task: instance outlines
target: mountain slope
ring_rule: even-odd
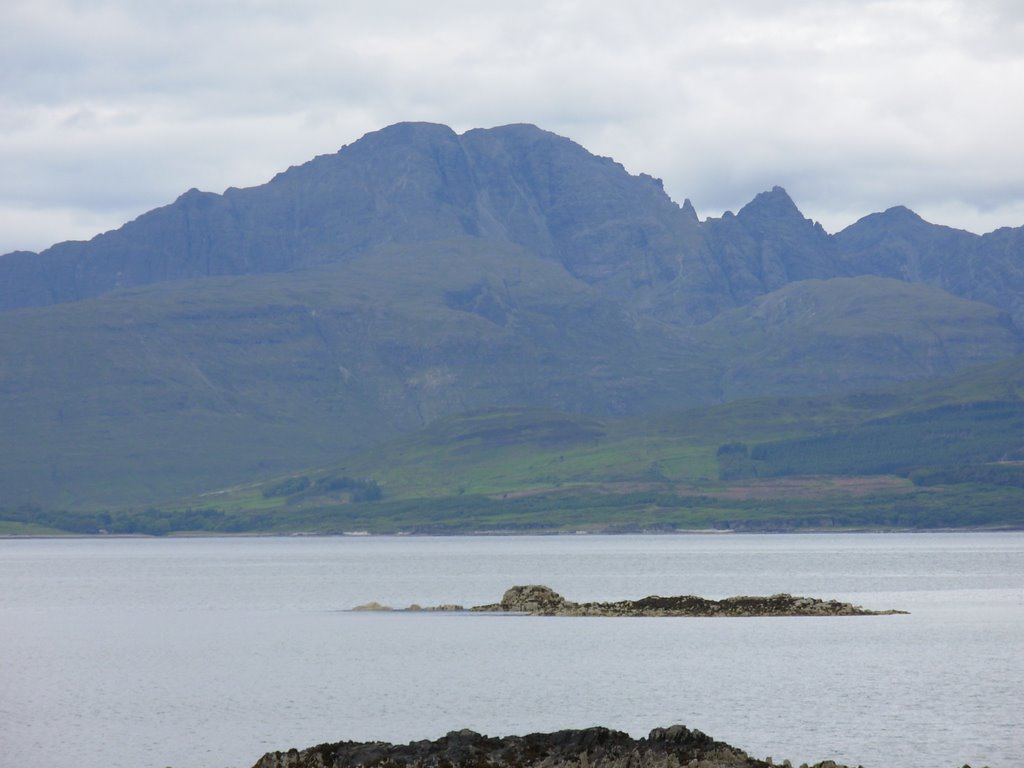
[[[951,299],[936,289],[876,278],[797,282],[689,333],[631,314],[554,263],[513,247],[482,251],[476,239],[412,248],[388,247],[321,270],[164,283],[115,293],[94,300],[0,314],[0,419],[7,427],[0,435],[0,486],[5,504],[29,502],[75,506],[149,502],[319,464],[460,412],[497,406],[530,406],[598,416],[655,413],[746,396],[847,391],[895,379],[941,373],[1019,352],[1022,346],[1000,312],[985,305]]]
[[[768,394],[801,394],[861,390],[898,380],[948,375],[966,367],[988,363],[1024,352],[1024,342],[1012,326],[1008,314],[986,304],[958,299],[935,287],[864,275],[863,277],[791,282],[775,292],[759,296],[743,307],[724,312],[700,329],[700,335],[719,350],[724,366],[720,399],[726,400]]]
[[[145,502],[316,465],[461,412],[498,407],[536,407],[589,416],[651,414],[750,396],[837,392],[953,372],[1021,352],[1022,230],[1003,230],[981,237],[928,224],[903,208],[871,216],[833,237],[804,217],[781,187],[761,194],[736,214],[700,222],[689,202],[677,207],[657,182],[535,126],[515,125],[456,134],[445,126],[409,122],[376,131],[337,152],[284,171],[265,185],[215,194],[195,191],[87,243],[61,243],[40,254],[14,253],[0,258],[0,505],[28,502],[71,506]]]
[[[928,223],[905,207],[895,207],[884,212],[867,216],[836,235],[833,240],[845,274],[869,274],[934,285],[956,295],[991,304],[1009,312],[1018,328],[1024,328],[1024,228],[1003,228],[982,236]]]
[[[701,527],[783,530],[802,527],[869,527],[1020,526],[1024,521],[1024,434],[1023,430],[1024,355],[941,379],[840,396],[762,398],[644,418],[588,418],[539,409],[489,409],[436,420],[425,428],[333,463],[269,481],[207,494],[171,506],[147,525],[190,525],[195,510],[206,510],[200,524],[291,530],[455,531],[536,529],[659,530]],[[371,478],[384,497],[368,503],[348,495],[355,478]],[[67,520],[72,525],[90,525],[88,517]]]
[[[334,155],[322,156],[278,175],[265,185],[218,195],[191,190],[172,204],[146,214],[119,229],[84,243],[62,243],[38,255],[19,253],[0,258],[0,307],[11,308],[81,300],[117,288],[183,278],[285,271],[344,259],[384,244],[408,244],[468,236],[524,246],[539,256],[556,259],[576,276],[620,294],[675,270],[679,247],[697,239],[698,221],[682,212],[651,177],[628,175],[619,163],[593,156],[571,141],[530,126],[509,126],[457,136],[448,127],[426,124],[399,124],[371,134]]]
[[[543,405],[570,411],[612,413],[698,402],[711,396],[712,375],[698,354],[686,354],[675,330],[635,318],[551,262],[510,246],[486,251],[473,239],[414,248],[386,247],[355,258],[350,263],[282,275],[259,275],[161,283],[87,301],[0,314],[0,416],[6,428],[0,436],[0,487],[9,500],[69,504],[141,501],[327,460],[450,413],[497,404]]]

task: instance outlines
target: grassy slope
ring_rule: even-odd
[[[987,354],[1009,354],[1019,340],[999,324],[996,311],[928,288],[873,278],[798,283],[698,329],[684,332],[631,318],[554,265],[514,248],[461,241],[378,251],[322,271],[170,283],[129,291],[100,300],[8,313],[0,340],[0,404],[5,430],[0,436],[0,504],[79,508],[159,504],[197,491],[295,473],[406,432],[411,437],[354,455],[330,472],[376,478],[390,500],[510,494],[631,483],[676,483],[702,489],[717,482],[719,444],[791,439],[930,404],[1010,396],[1021,379],[1019,359],[961,380],[857,396],[763,398],[642,419],[579,421],[526,409],[444,419],[446,415],[509,404],[552,407],[571,412],[657,412],[760,388],[769,391],[819,390],[892,375],[929,373],[928,360],[902,350],[928,350],[936,337],[945,339],[941,362],[970,360],[973,339],[985,337]],[[275,509],[282,503],[251,490],[197,498],[238,509]],[[513,437],[498,438],[474,421],[512,421]],[[344,500],[339,496],[293,500],[289,510]],[[529,421],[569,420],[545,427],[551,434],[531,437]],[[741,373],[726,362],[748,360]],[[993,329],[1008,335],[993,343]]]
[[[444,415],[504,402],[549,403],[568,410],[586,410],[598,403],[637,403],[642,390],[648,404],[672,402],[677,379],[693,382],[693,398],[708,397],[711,377],[693,355],[676,355],[669,332],[639,325],[553,264],[511,247],[461,241],[379,251],[322,271],[164,283],[95,300],[3,314],[0,338],[0,504],[36,503],[70,507],[159,502],[188,492],[263,477],[318,463],[417,428]]]
[[[373,477],[384,491],[384,502],[348,505],[342,497],[262,498],[262,484],[194,498],[183,507],[210,505],[278,530],[483,530],[685,528],[784,528],[793,526],[920,527],[1024,524],[1024,490],[1009,482],[916,486],[905,476],[870,476],[842,441],[815,445],[814,458],[828,448],[829,471],[793,477],[793,471],[765,472],[790,477],[742,477],[722,482],[720,445],[743,440],[752,446],[801,444],[810,435],[834,435],[874,429],[879,421],[899,428],[927,424],[930,430],[982,428],[977,440],[951,444],[955,461],[988,460],[993,445],[1019,434],[1003,423],[1003,407],[944,407],[969,402],[1002,400],[1024,392],[1024,359],[1019,358],[936,382],[908,384],[881,391],[836,397],[766,398],[683,412],[657,419],[591,419],[547,411],[514,409],[479,412],[438,421],[426,429],[348,460],[305,473],[312,479],[331,476]],[[982,421],[964,421],[978,411]],[[999,427],[985,433],[985,423]]]
[[[0,537],[7,536],[54,536],[67,535],[67,531],[52,527],[32,523],[28,523],[0,520]]]
[[[723,399],[730,400],[764,393],[766,380],[772,382],[771,391],[795,394],[851,389],[843,382],[855,382],[858,391],[886,385],[894,380],[949,375],[964,367],[986,364],[1024,350],[1006,315],[995,308],[951,296],[936,287],[871,276],[856,277],[795,282],[735,310],[722,313],[701,330],[718,346],[728,350],[722,381]]]

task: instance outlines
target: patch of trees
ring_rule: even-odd
[[[926,468],[913,471],[909,478],[918,486],[953,485],[957,484],[976,483],[999,486],[1009,486],[1024,488],[1024,464],[999,464],[961,465],[933,468]]]
[[[742,442],[731,442],[720,446],[716,452],[719,479],[723,481],[731,481],[758,475],[758,469],[752,459],[747,445]]]
[[[351,493],[352,501],[357,502],[377,501],[382,498],[383,494],[378,484],[371,478],[354,478],[343,476],[327,476],[317,480],[315,484],[316,490],[322,493],[335,492],[339,491]]]
[[[749,474],[767,477],[802,474],[898,474],[907,476],[921,467],[949,467],[968,464],[981,464],[1024,457],[1024,403],[1014,402],[983,402],[950,406],[871,421],[850,430],[803,438],[758,444],[749,450],[749,464],[741,465],[734,452],[722,452],[727,446],[720,448],[719,465],[727,469],[740,465]]]
[[[221,510],[212,508],[161,509],[153,507],[142,510],[93,511],[87,512],[47,509],[36,506],[27,505],[12,509],[0,509],[0,520],[42,526],[69,533],[80,534],[150,535],[158,536],[181,532],[237,533],[252,530],[260,522],[252,518],[228,514]]]
[[[288,478],[282,481],[266,486],[262,492],[263,497],[268,499],[270,498],[290,496],[305,491],[310,487],[311,483],[310,479],[306,476]]]
[[[341,503],[298,509],[286,507],[248,512],[225,512],[214,508],[93,512],[69,512],[28,507],[0,510],[0,520],[34,524],[74,533],[95,533],[163,535],[186,532],[228,533],[305,531],[330,534],[351,531],[462,534],[483,531],[537,531],[586,529],[610,532],[668,531],[699,527],[744,531],[778,531],[831,528],[931,528],[985,526],[1024,528],[1024,486],[972,484],[953,484],[942,488],[854,497],[755,499],[727,499],[704,496],[687,496],[664,492],[550,494],[503,499],[470,494],[441,498],[406,499],[368,503]]]
[[[379,485],[371,478],[355,478],[344,476],[327,476],[319,478],[314,482],[308,476],[291,477],[265,487],[262,492],[263,498],[287,497],[292,501],[341,492],[348,493],[352,502],[366,502],[380,500],[383,495]]]

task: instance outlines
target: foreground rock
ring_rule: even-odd
[[[579,603],[569,601],[549,587],[542,585],[522,585],[507,589],[499,603],[476,606],[468,609],[475,612],[498,612],[545,616],[714,617],[795,616],[856,616],[906,614],[898,610],[870,610],[850,603],[807,597],[799,597],[783,593],[769,596],[741,596],[712,600],[690,595],[669,597],[649,596],[637,600]],[[407,610],[442,610],[455,611],[466,610],[456,604],[424,609],[414,605]],[[369,603],[354,610],[391,610],[376,603]]]
[[[253,768],[372,768],[376,766],[396,768],[767,768],[775,764],[770,760],[753,759],[741,750],[713,739],[702,732],[677,725],[653,730],[646,739],[634,739],[625,733],[598,727],[524,736],[490,737],[467,730],[452,732],[434,741],[417,741],[403,746],[380,742],[343,742],[265,754]],[[814,768],[847,768],[830,761],[815,764]],[[788,760],[780,765],[791,766]]]

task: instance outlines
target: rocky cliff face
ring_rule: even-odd
[[[378,742],[343,742],[265,754],[253,768],[372,768],[379,766],[390,768],[585,768],[768,768],[774,762],[755,759],[738,749],[681,725],[653,730],[646,739],[633,739],[627,734],[605,728],[593,728],[498,738],[485,736],[468,730],[452,732],[434,741],[422,741],[401,745]],[[845,768],[831,761],[816,764],[813,768]],[[787,759],[782,765],[791,765]]]
[[[639,287],[675,277],[680,259],[699,239],[699,224],[671,201],[654,178],[630,175],[612,159],[595,157],[574,142],[531,126],[515,125],[457,135],[445,126],[407,122],[372,133],[350,146],[281,173],[266,184],[248,189],[230,189],[220,195],[190,190],[173,203],[88,242],[61,243],[38,255],[22,253],[0,258],[0,309],[81,300],[119,288],[185,278],[279,272],[346,259],[381,245],[434,242],[466,237],[519,245],[540,256],[558,261],[573,275],[621,296]]]
[[[927,222],[905,207],[900,206],[864,217],[832,238],[842,273],[853,275],[869,274],[936,286],[956,295],[990,304],[1009,312],[1018,328],[1024,328],[1024,227],[1005,228],[980,236]]]
[[[340,261],[383,245],[433,242],[465,237],[519,246],[562,265],[571,275],[637,310],[674,322],[704,322],[722,311],[801,279],[874,275],[932,284],[958,295],[990,303],[1011,313],[1019,326],[1024,325],[1024,229],[1005,229],[983,237],[927,223],[903,207],[868,216],[834,237],[803,216],[782,188],[760,194],[737,213],[699,223],[691,204],[680,208],[664,193],[660,181],[644,174],[633,176],[611,159],[594,156],[572,141],[526,124],[456,134],[447,126],[405,122],[370,134],[335,154],[322,156],[283,172],[264,185],[214,194],[191,190],[172,203],[90,241],[61,243],[40,254],[22,252],[0,257],[0,309],[77,301],[121,288],[177,279],[280,272]]]

